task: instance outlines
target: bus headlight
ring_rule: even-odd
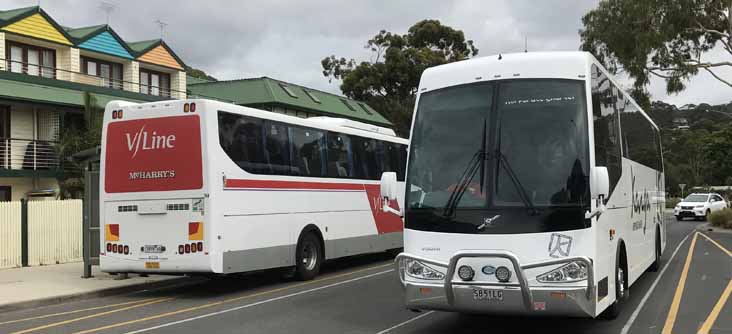
[[[433,268],[419,261],[411,259],[404,259],[404,265],[406,274],[414,278],[422,279],[427,280],[440,280],[444,279],[445,275],[444,273]]]
[[[584,262],[578,261],[573,261],[546,273],[537,276],[537,281],[544,283],[555,283],[579,281],[587,279],[588,275],[588,267]]]

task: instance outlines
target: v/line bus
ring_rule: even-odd
[[[661,214],[664,207],[664,178],[659,129],[590,54],[581,52],[525,53],[473,59],[427,69],[422,75],[412,128],[406,183],[404,251],[396,260],[400,280],[406,290],[406,308],[468,312],[559,315],[595,317],[606,311],[609,317],[617,316],[634,282],[648,269],[657,270],[666,241],[666,228]],[[382,196],[388,199],[398,198],[396,176],[386,172],[382,177]],[[384,207],[386,211],[401,213],[399,209]]]
[[[282,267],[294,267],[300,279],[311,279],[317,274],[324,260],[353,255],[402,248],[402,218],[380,211],[379,178],[385,170],[396,173],[402,194],[408,141],[398,137],[389,129],[338,118],[320,117],[305,119],[208,100],[184,100],[138,104],[116,101],[110,102],[106,108],[102,135],[100,205],[101,246],[100,265],[104,272],[197,273],[235,273]]]

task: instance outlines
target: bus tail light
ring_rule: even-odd
[[[191,249],[190,244],[185,244],[185,252],[186,254],[191,252]]]
[[[183,245],[179,245],[178,248],[178,254],[183,254],[184,252],[184,247]]]
[[[191,243],[190,247],[191,249],[191,253],[196,253],[197,251],[197,247],[195,243]]]
[[[115,244],[113,244],[112,247],[112,251],[113,253],[117,253],[117,248],[119,247]]]
[[[199,252],[202,252],[203,250],[203,244],[202,242],[198,242],[197,244],[197,248]]]
[[[552,283],[573,282],[587,279],[588,275],[588,267],[584,262],[578,261],[573,261],[541,275],[537,276],[537,281],[543,283]]]
[[[108,252],[112,252],[112,245],[111,243],[107,243],[106,246],[106,251]]]
[[[126,245],[122,248],[124,249],[123,253],[126,255],[130,254],[129,253],[129,246]]]
[[[419,261],[411,259],[404,259],[405,265],[404,267],[406,274],[414,278],[422,279],[427,280],[441,280],[445,277],[444,273],[433,268]]]

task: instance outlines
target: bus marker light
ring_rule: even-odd
[[[610,240],[613,240],[615,236],[616,232],[615,229],[610,229],[609,232],[609,236]]]
[[[469,281],[473,279],[475,274],[474,270],[469,266],[465,265],[463,265],[459,267],[458,272],[458,276],[464,281]]]

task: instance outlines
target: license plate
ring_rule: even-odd
[[[145,268],[148,269],[159,269],[160,267],[160,266],[159,262],[145,262]]]
[[[145,245],[143,248],[143,252],[146,253],[163,253],[163,246],[161,245]]]
[[[473,300],[492,300],[503,301],[503,290],[487,289],[473,289]]]

